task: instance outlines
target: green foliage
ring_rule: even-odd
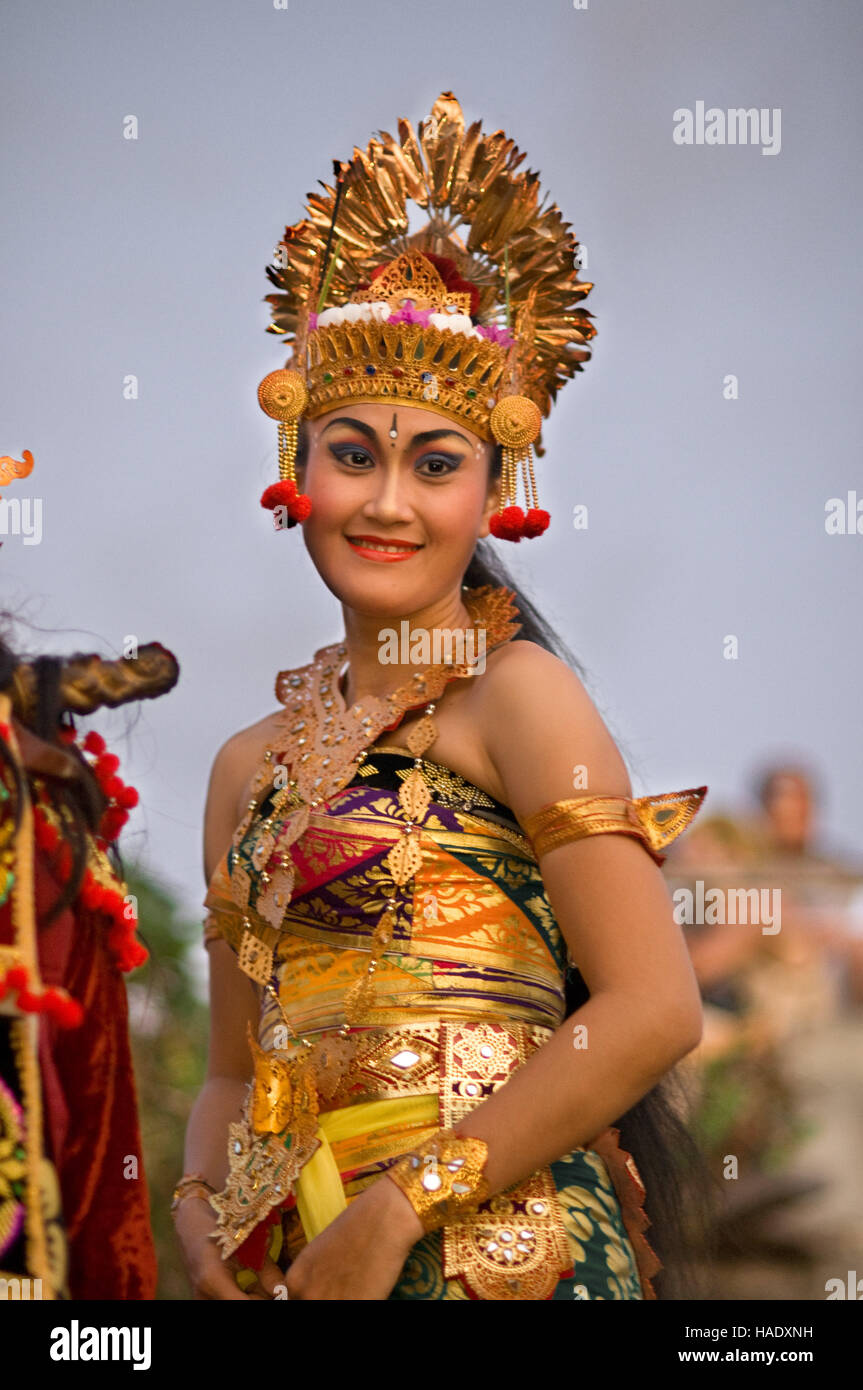
[[[151,1216],[159,1266],[158,1299],[188,1300],[190,1293],[170,1215],[170,1201],[175,1184],[183,1172],[184,1135],[189,1111],[202,1085],[206,1066],[208,1009],[197,988],[194,955],[202,952],[200,923],[184,920],[168,890],[143,869],[125,866],[128,891],[137,897],[140,935],[150,953],[150,960],[128,980],[131,1028],[146,1176],[150,1190]]]
[[[743,1042],[718,1059],[714,1058],[704,1068],[702,1093],[691,1118],[691,1126],[697,1141],[710,1159],[720,1165],[726,1153],[733,1153],[751,1169],[773,1174],[784,1172],[804,1139],[812,1132],[811,1125],[797,1116],[794,1096],[783,1074],[780,1059],[773,1051],[755,1052]]]

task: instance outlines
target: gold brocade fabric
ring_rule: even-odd
[[[319,1047],[319,1115],[397,1098],[434,1097],[439,1127],[449,1128],[501,1085],[564,1022],[567,947],[551,907],[531,840],[510,809],[448,768],[421,757],[422,772],[431,794],[417,837],[418,865],[409,880],[395,884],[386,858],[405,827],[398,791],[415,768],[415,757],[393,741],[370,747],[347,783],[310,808],[283,786],[264,791],[213,875],[206,896],[206,938],[223,937],[239,955],[261,945],[279,1001],[261,988],[254,1109],[262,1175],[277,1164],[281,1190],[267,1198],[270,1208],[281,1205],[297,1161],[277,1148],[282,1104],[276,1059],[298,1056],[297,1037],[312,1037]],[[481,1208],[479,1217],[432,1234],[413,1252],[423,1271],[412,1284],[408,1271],[391,1296],[449,1298],[651,1298],[650,1276],[659,1267],[641,1232],[646,1220],[632,1197],[638,1169],[611,1144],[605,1159],[588,1150],[577,1150]],[[348,1202],[417,1139],[408,1126],[401,1135],[368,1134],[332,1146]],[[376,969],[371,1003],[359,1026],[345,1017],[344,996],[366,973],[376,925],[387,902],[392,903],[393,931]],[[291,892],[276,910],[264,870],[279,861]],[[251,1117],[247,1133],[232,1135],[234,1166],[251,1164]],[[302,1240],[296,1209],[285,1215],[286,1250]],[[633,831],[630,820],[607,817],[603,829]],[[293,673],[282,672],[277,685],[288,705]],[[242,1236],[265,1211],[259,1193]],[[666,832],[666,842],[683,829],[689,814]]]

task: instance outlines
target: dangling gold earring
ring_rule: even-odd
[[[518,542],[523,538],[533,538],[543,533],[549,525],[550,514],[538,506],[538,495],[534,471],[532,445],[539,435],[542,418],[536,403],[522,395],[510,395],[499,400],[492,411],[489,423],[496,442],[502,446],[501,496],[499,509],[490,519],[490,531],[497,538]],[[517,504],[518,475],[519,466],[527,505],[526,512]]]
[[[283,507],[286,511],[285,527],[289,528],[307,519],[311,512],[311,502],[307,495],[298,492],[295,471],[299,432],[299,422],[308,404],[308,389],[299,373],[286,369],[280,369],[268,374],[258,386],[258,400],[263,411],[278,422],[279,481],[267,487],[260,499],[262,507],[274,511]],[[275,529],[282,529],[274,516]]]

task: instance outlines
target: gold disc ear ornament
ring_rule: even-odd
[[[278,369],[268,374],[261,382],[258,388],[258,399],[261,409],[271,418],[288,423],[293,423],[298,421],[308,406],[309,396],[305,382],[300,374],[289,369]]]
[[[540,432],[542,420],[541,412],[535,402],[524,396],[514,395],[501,398],[492,410],[489,423],[493,434],[497,442],[520,453],[536,440]]]
[[[274,530],[290,528],[307,519],[311,512],[311,499],[298,491],[295,473],[295,462],[298,448],[299,422],[309,403],[309,394],[304,378],[297,372],[283,367],[270,373],[259,383],[258,400],[262,410],[269,416],[278,421],[279,481],[267,487],[261,497],[261,506],[274,512]]]
[[[490,531],[496,538],[517,542],[540,535],[548,528],[550,514],[539,506],[533,463],[532,443],[539,437],[542,420],[541,411],[534,401],[522,395],[510,395],[499,400],[492,410],[489,423],[494,438],[503,450],[500,508],[490,519]],[[524,511],[516,502],[519,468],[528,508]]]

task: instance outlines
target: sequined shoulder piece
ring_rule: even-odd
[[[698,812],[707,794],[707,786],[667,794],[635,798],[608,796],[588,796],[562,800],[545,806],[521,822],[538,858],[555,847],[595,834],[622,833],[638,838],[659,866],[667,857],[660,852],[684,831]]]
[[[339,644],[333,644],[329,647],[324,648],[317,652],[314,660],[298,667],[284,669],[277,673],[275,681],[275,692],[276,698],[281,705],[287,705],[292,696],[305,687],[312,676],[317,662],[323,657],[341,655],[344,651],[344,647]]]

